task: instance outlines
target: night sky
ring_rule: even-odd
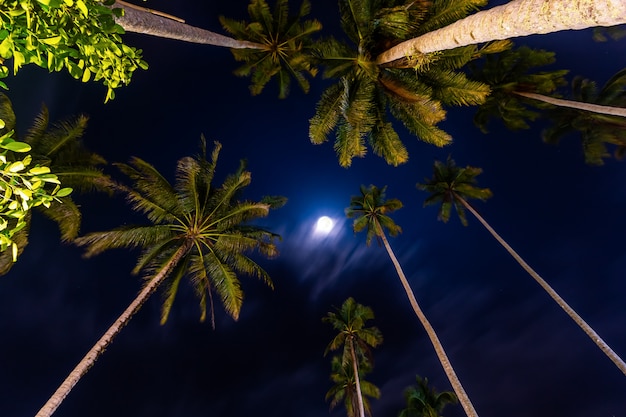
[[[392,216],[404,233],[390,240],[423,310],[435,328],[466,391],[481,417],[626,417],[626,378],[473,217],[466,228],[455,217],[447,224],[437,221],[437,208],[422,206],[427,194],[414,187],[432,174],[432,162],[452,156],[458,164],[483,167],[478,184],[494,191],[491,201],[475,204],[484,217],[622,357],[626,357],[626,247],[623,240],[626,227],[626,162],[610,160],[602,167],[585,166],[578,137],[568,137],[559,148],[541,143],[541,122],[531,131],[509,132],[494,120],[486,136],[472,124],[473,108],[452,109],[441,127],[455,137],[454,145],[441,149],[422,143],[398,127],[410,153],[410,163],[394,169],[372,153],[346,169],[339,167],[331,142],[317,147],[308,140],[308,122],[328,81],[316,77],[307,96],[294,87],[288,99],[278,101],[276,85],[270,84],[261,96],[250,97],[247,80],[231,75],[237,64],[227,49],[127,34],[126,43],[143,49],[150,70],[136,72],[130,86],[116,90],[116,99],[104,105],[105,88],[98,84],[82,84],[68,76],[26,66],[8,83],[20,131],[25,131],[45,101],[54,122],[83,112],[91,118],[84,142],[111,162],[126,162],[131,155],[145,159],[172,179],[177,158],[197,153],[200,135],[224,144],[217,168],[218,180],[237,169],[240,158],[247,158],[253,180],[245,195],[254,200],[266,195],[285,195],[290,202],[259,223],[282,235],[279,259],[259,260],[276,283],[273,291],[252,277],[240,276],[246,296],[238,323],[217,308],[216,329],[199,321],[199,306],[190,287],[182,287],[167,324],[159,326],[160,296],[153,296],[69,395],[54,416],[63,417],[250,417],[313,417],[346,415],[342,406],[330,413],[323,396],[330,387],[330,357],[322,355],[334,332],[321,318],[350,296],[373,309],[385,342],[374,351],[375,368],[367,378],[383,391],[380,400],[372,400],[373,417],[395,417],[404,406],[403,391],[421,374],[440,390],[452,390],[424,330],[414,315],[385,250],[374,243],[367,248],[364,234],[355,235],[343,212],[361,185],[387,186],[387,198],[399,198],[405,206]],[[78,248],[59,243],[56,225],[35,213],[28,247],[10,273],[0,278],[0,417],[32,417],[76,364],[140,290],[141,280],[129,274],[138,253],[116,250],[85,261]],[[626,65],[626,39],[597,44],[587,30],[517,39],[517,44],[556,51],[557,67],[596,80],[600,85]],[[216,16],[245,18],[247,2],[153,1],[147,6],[185,18],[187,23],[223,33]],[[93,194],[76,196],[83,209],[85,233],[143,221],[119,200]],[[313,0],[313,14],[331,31],[338,26],[337,6],[333,0]],[[337,222],[328,236],[314,234],[315,221],[324,214]],[[460,404],[445,409],[445,417],[465,416]]]

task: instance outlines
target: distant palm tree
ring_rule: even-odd
[[[457,167],[452,159],[448,158],[446,165],[437,160],[434,164],[432,179],[426,179],[426,183],[417,185],[418,189],[426,191],[431,194],[426,200],[424,205],[441,203],[438,216],[441,221],[448,222],[452,207],[454,207],[463,225],[467,225],[465,214],[465,209],[471,212],[492,235],[522,267],[548,294],[593,341],[614,363],[626,376],[626,364],[604,341],[559,295],[541,276],[524,261],[518,253],[511,248],[467,201],[470,197],[485,201],[492,195],[490,189],[476,187],[476,177],[483,171],[479,168],[468,166],[464,168]]]
[[[364,412],[366,416],[372,416],[369,398],[380,399],[380,390],[372,383],[364,379],[363,376],[370,371],[370,365],[365,358],[360,362],[358,379],[360,390],[360,395],[356,387],[356,380],[354,377],[354,368],[348,364],[343,364],[342,358],[338,356],[333,356],[331,364],[331,379],[334,384],[329,390],[326,395],[326,401],[331,400],[330,405],[331,410],[343,401],[348,417],[357,417],[357,410],[360,410],[360,402],[362,402]]]
[[[346,209],[347,218],[355,218],[353,228],[355,232],[366,230],[367,235],[366,242],[369,246],[373,237],[382,242],[394,266],[415,313],[425,329],[446,374],[468,417],[477,417],[478,415],[455,372],[435,331],[418,304],[410,285],[386,237],[385,230],[389,232],[392,237],[401,232],[401,228],[387,215],[403,206],[400,200],[394,199],[385,200],[385,193],[386,187],[380,188],[372,185],[368,188],[361,186],[361,195],[352,197],[350,207]]]
[[[201,320],[205,320],[208,296],[213,324],[212,291],[218,294],[227,313],[237,321],[243,300],[243,294],[237,274],[242,273],[256,276],[272,287],[272,283],[267,273],[246,254],[256,249],[266,257],[276,256],[277,250],[273,240],[278,236],[266,230],[247,223],[267,215],[270,210],[284,204],[284,198],[268,197],[259,202],[239,200],[241,191],[251,183],[251,175],[242,164],[237,172],[227,177],[221,186],[215,187],[212,183],[221,145],[217,142],[209,161],[203,137],[201,154],[195,157],[184,157],[178,161],[175,184],[171,185],[154,167],[138,158],[133,158],[129,164],[117,164],[120,169],[132,182],[132,186],[116,185],[117,190],[125,194],[133,210],[146,215],[151,224],[146,226],[125,226],[109,231],[91,233],[76,240],[78,245],[86,247],[88,257],[116,248],[141,248],[143,251],[132,273],[144,273],[145,285],[139,294],[122,314],[96,343],[39,412],[37,417],[50,416],[121,330],[157,288],[163,286],[165,294],[161,317],[161,324],[166,322],[182,278],[188,274],[200,299]]]
[[[458,69],[484,54],[499,52],[505,44],[493,43],[480,48],[472,46],[417,59],[400,61],[387,65],[375,63],[375,56],[390,46],[428,30],[433,30],[467,15],[483,0],[470,0],[459,2],[441,2],[381,0],[339,0],[339,8],[342,28],[350,43],[331,38],[319,42],[316,47],[320,65],[325,67],[323,77],[337,79],[336,83],[326,89],[318,102],[315,115],[310,121],[309,136],[313,144],[326,143],[329,133],[336,132],[334,146],[341,166],[350,167],[353,158],[365,156],[369,145],[375,154],[384,158],[387,163],[396,166],[408,161],[408,152],[388,117],[388,113],[403,123],[408,130],[422,141],[441,147],[450,143],[453,138],[436,125],[447,117],[443,106],[475,105],[482,103],[490,92],[486,84],[470,80]]]
[[[572,87],[572,96],[578,106],[574,109],[562,107],[553,108],[548,111],[547,117],[554,123],[543,132],[543,138],[546,143],[557,144],[563,136],[576,132],[580,133],[585,161],[591,165],[602,165],[605,158],[610,156],[607,145],[615,147],[614,156],[621,159],[626,152],[626,68],[614,74],[598,92],[596,82],[580,77],[573,78]],[[612,109],[611,113],[590,110],[589,106]]]
[[[532,67],[551,65],[555,62],[554,53],[523,47],[513,50],[509,50],[493,56],[487,56],[480,66],[479,61],[470,66],[470,77],[486,84],[492,88],[492,92],[484,103],[480,105],[473,121],[485,132],[489,116],[500,117],[509,129],[524,129],[529,127],[526,120],[533,120],[540,115],[526,107],[530,105],[544,110],[543,115],[553,118],[562,114],[559,125],[576,118],[585,118],[587,122],[595,121],[600,123],[586,123],[589,126],[601,124],[602,120],[612,120],[616,123],[623,122],[626,126],[626,101],[624,92],[626,85],[626,70],[620,71],[611,78],[600,94],[595,91],[595,83],[577,78],[573,84],[575,100],[566,100],[552,96],[558,87],[568,84],[564,78],[568,71],[564,70],[535,72]],[[584,94],[580,91],[583,85],[586,90]],[[550,112],[554,105],[560,108]],[[597,131],[597,125],[588,130]],[[571,123],[564,123],[570,126],[575,129]],[[582,127],[585,123],[576,123]]]
[[[569,72],[565,70],[537,71],[536,67],[543,67],[555,63],[554,53],[543,50],[537,50],[524,46],[509,50],[474,61],[469,67],[469,77],[489,85],[492,91],[483,104],[479,105],[473,121],[483,132],[487,133],[487,125],[491,117],[500,118],[505,126],[511,130],[526,129],[530,127],[528,122],[536,119],[542,114],[528,107],[530,106],[544,110],[547,106],[533,100],[523,98],[532,93],[544,97],[549,94],[554,94],[558,87],[566,84],[564,76]]]
[[[72,120],[59,122],[50,128],[48,110],[44,105],[28,132],[20,140],[30,146],[34,164],[49,167],[57,176],[64,186],[72,188],[79,192],[96,190],[110,193],[110,181],[108,176],[103,173],[102,168],[107,163],[101,156],[88,150],[82,142],[82,136],[86,128],[88,119],[82,115]],[[70,242],[78,236],[81,220],[81,212],[70,195],[52,202],[50,207],[38,206],[34,209],[58,224],[62,242]],[[15,129],[15,116],[10,99],[4,94],[0,92],[0,118],[5,120],[5,127],[0,130],[0,134]],[[26,227],[19,231],[15,240],[20,254],[27,245],[31,221],[29,215],[26,220]],[[0,254],[0,275],[6,274],[14,264],[9,250]]]
[[[248,10],[251,19],[251,23],[220,17],[221,25],[237,39],[185,24],[182,20],[166,14],[134,5],[119,0],[112,6],[124,9],[124,15],[115,17],[115,21],[128,32],[133,32],[189,42],[231,48],[236,60],[246,63],[234,73],[240,76],[251,76],[250,90],[253,95],[259,94],[270,79],[277,78],[279,85],[279,98],[285,98],[289,92],[290,78],[294,78],[298,84],[307,93],[309,89],[309,83],[305,75],[315,76],[316,70],[311,64],[310,55],[305,53],[310,44],[310,35],[322,29],[318,20],[302,20],[310,11],[310,0],[304,0],[296,16],[289,16],[288,0],[276,0],[273,14],[265,0],[251,0]]]
[[[330,324],[339,332],[328,345],[325,353],[343,348],[343,353],[341,359],[341,368],[333,372],[339,372],[340,376],[345,377],[352,376],[356,390],[356,401],[360,417],[365,417],[364,401],[360,383],[360,374],[359,365],[364,360],[371,365],[371,353],[370,349],[382,343],[383,338],[378,328],[374,327],[366,327],[367,322],[375,317],[371,308],[359,304],[350,296],[336,312],[329,312],[323,321]],[[345,371],[351,367],[351,371]],[[349,417],[352,417],[348,411]]]
[[[263,46],[263,49],[245,49],[231,48],[232,53],[237,61],[243,61],[244,65],[236,70],[235,74],[239,76],[251,76],[250,90],[253,96],[259,94],[267,83],[273,78],[277,79],[279,86],[279,98],[286,98],[289,92],[291,78],[295,79],[300,88],[306,93],[311,87],[305,75],[316,76],[317,68],[313,65],[311,55],[312,41],[311,36],[322,29],[321,23],[316,20],[303,20],[311,11],[311,5],[309,0],[303,0],[296,16],[289,16],[288,0],[276,0],[273,14],[264,0],[252,0],[247,9],[251,18],[251,23],[220,17],[220,21],[224,29],[238,38],[256,42]]]
[[[416,376],[417,384],[408,388],[404,394],[407,405],[405,409],[401,411],[398,417],[442,417],[440,414],[447,404],[456,404],[458,400],[455,394],[449,391],[439,392],[428,385],[428,379]]]
[[[437,30],[431,30],[421,35],[398,44],[378,55],[375,62],[380,65],[408,57],[437,52],[480,43],[538,34],[543,34],[566,30],[575,30],[601,26],[613,26],[626,23],[626,2],[619,0],[514,0],[503,5],[479,12]]]

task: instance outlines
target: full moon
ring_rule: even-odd
[[[317,221],[315,231],[319,234],[328,234],[332,229],[334,225],[334,223],[332,219],[326,216],[321,216]]]

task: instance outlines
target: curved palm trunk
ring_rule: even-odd
[[[358,367],[356,354],[354,346],[354,342],[352,338],[350,340],[350,349],[353,365],[353,370],[355,379],[355,383],[357,394],[357,401],[359,409],[359,417],[365,417],[365,413],[364,409],[363,400],[360,383],[360,379],[358,371]]]
[[[180,21],[165,17],[122,1],[118,1],[111,7],[124,9],[124,16],[115,18],[116,23],[126,30],[124,31],[151,35],[164,38],[186,41],[187,42],[225,47],[237,49],[265,49],[264,45],[246,41],[241,41],[213,32],[192,26],[186,24]]]
[[[576,30],[600,26],[612,26],[626,23],[626,2],[622,0],[515,0],[506,4],[476,13],[445,27],[401,43],[379,55],[376,61],[379,65],[409,56],[433,52],[495,40],[500,40],[537,34],[542,34],[566,30]]]
[[[550,296],[570,317],[594,342],[613,362],[626,376],[626,364],[582,318],[561,298],[557,292],[515,252],[480,215],[477,211],[462,198],[456,195],[455,196],[482,224],[522,267]]]
[[[626,108],[617,107],[600,105],[591,103],[560,99],[547,96],[540,94],[524,92],[519,92],[515,91],[514,94],[528,98],[540,101],[561,107],[565,107],[602,114],[616,116],[626,117]]]
[[[465,412],[468,417],[479,417],[455,372],[435,331],[422,311],[417,302],[413,292],[397,259],[380,225],[377,222],[378,233],[390,257],[408,297],[413,310],[425,329],[446,374]]]
[[[35,416],[38,417],[48,417],[52,415],[60,405],[80,379],[86,374],[113,339],[122,329],[146,301],[155,291],[167,276],[173,267],[179,262],[189,249],[189,246],[184,245],[175,253],[168,263],[141,291],[126,309],[89,351],[72,371],[46,403]]]

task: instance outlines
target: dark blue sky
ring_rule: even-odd
[[[159,296],[154,296],[133,319],[55,413],[60,417],[188,417],[213,416],[316,417],[330,415],[323,396],[329,387],[330,360],[322,354],[333,333],[320,319],[349,296],[373,308],[386,342],[375,351],[376,369],[368,378],[382,389],[382,398],[372,402],[374,417],[395,417],[403,406],[402,391],[422,374],[441,390],[451,389],[425,333],[412,312],[385,250],[375,244],[366,248],[364,235],[354,235],[342,212],[362,184],[388,185],[387,196],[402,200],[404,207],[393,216],[404,232],[391,241],[419,301],[431,321],[480,417],[626,417],[626,378],[472,217],[465,228],[454,218],[447,225],[437,221],[435,207],[421,208],[426,195],[414,186],[430,175],[433,161],[452,155],[459,165],[482,166],[479,184],[492,189],[494,198],[477,206],[486,219],[622,357],[626,356],[625,324],[626,194],[623,184],[626,164],[610,160],[604,167],[585,166],[577,138],[569,138],[559,147],[544,145],[540,138],[540,124],[531,131],[511,133],[494,121],[487,136],[472,125],[473,109],[451,110],[442,127],[456,138],[452,146],[436,150],[405,133],[402,137],[409,149],[411,162],[395,169],[371,154],[348,169],[339,168],[331,143],[316,147],[308,141],[308,121],[327,82],[317,77],[308,96],[294,89],[288,100],[279,101],[273,84],[259,98],[248,95],[248,81],[231,75],[236,65],[228,50],[128,34],[126,43],[142,48],[151,69],[136,73],[131,85],[116,92],[118,98],[104,106],[104,87],[81,84],[67,76],[27,67],[7,82],[21,129],[27,128],[45,101],[55,121],[81,112],[91,116],[85,142],[111,161],[126,161],[132,154],[152,163],[167,175],[173,175],[176,159],[196,152],[200,134],[224,144],[217,172],[224,175],[236,169],[239,158],[247,158],[254,179],[247,195],[284,194],[290,202],[264,221],[283,237],[279,259],[263,262],[276,284],[273,292],[249,277],[241,277],[246,295],[240,320],[235,323],[218,309],[217,330],[198,322],[199,310],[191,289],[183,288],[166,326],[159,326]],[[136,254],[116,251],[83,261],[77,248],[61,245],[54,225],[37,215],[33,220],[30,244],[10,274],[0,278],[0,417],[33,416],[77,362],[135,296],[141,283],[129,274]],[[518,43],[557,52],[558,67],[602,82],[626,65],[625,40],[593,43],[590,30],[518,39]],[[184,0],[175,3],[155,2],[147,6],[183,17],[191,24],[222,32],[216,16],[245,17],[246,1],[206,3]],[[90,196],[77,198],[84,210],[84,233],[139,220],[118,200]],[[313,1],[313,14],[329,28],[336,27],[336,5],[332,0]],[[327,237],[313,236],[312,229],[321,214],[335,218],[338,227]],[[447,408],[446,417],[464,416],[461,406]],[[340,407],[331,416],[345,415]]]

